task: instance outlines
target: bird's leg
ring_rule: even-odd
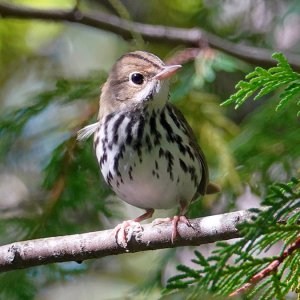
[[[136,222],[140,222],[147,219],[151,218],[154,212],[154,209],[146,209],[146,212],[140,216],[134,219],[133,221]]]
[[[149,218],[151,218],[154,212],[154,209],[146,209],[146,213],[145,213],[138,217],[132,220],[128,220],[124,221],[120,224],[117,225],[114,229],[112,233],[113,237],[114,235],[117,243],[125,248],[126,248],[127,244],[127,243],[131,238],[133,233],[137,231],[141,231],[142,227],[139,222],[140,222]]]
[[[172,231],[171,242],[173,243],[177,236],[179,235],[178,230],[178,223],[181,222],[185,224],[189,227],[193,227],[190,222],[186,217],[185,215],[188,204],[186,201],[180,201],[180,210],[179,215],[175,215],[174,217],[162,218],[155,219],[152,223],[153,226],[160,224],[168,222],[172,222]]]

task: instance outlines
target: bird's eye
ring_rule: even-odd
[[[144,76],[140,73],[133,73],[130,75],[130,79],[134,84],[139,85],[143,84],[144,80]]]

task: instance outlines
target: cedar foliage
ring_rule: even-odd
[[[251,279],[256,274],[265,268],[271,263],[279,258],[286,249],[299,237],[300,201],[300,179],[293,178],[289,183],[277,183],[271,186],[268,194],[265,199],[261,202],[262,207],[268,207],[266,210],[252,209],[252,211],[258,213],[252,224],[244,224],[240,226],[242,238],[232,243],[220,242],[216,243],[216,248],[210,257],[206,258],[198,251],[195,251],[195,257],[192,261],[197,265],[197,270],[183,265],[176,266],[180,274],[169,279],[165,292],[167,293],[178,290],[187,289],[186,299],[197,299],[197,294],[199,297],[199,291],[203,291],[218,295],[227,295],[240,287]],[[300,277],[300,253],[299,248],[282,262],[278,269],[265,279],[258,282],[254,288],[248,290],[245,299],[285,299],[288,293],[297,289]],[[278,255],[268,256],[268,251],[272,246],[283,243]],[[261,257],[263,253],[267,254]]]
[[[239,108],[244,102],[257,92],[253,100],[257,100],[277,89],[283,89],[279,95],[280,100],[276,108],[277,111],[285,107],[292,100],[299,97],[300,89],[300,74],[292,70],[287,60],[282,53],[275,53],[271,56],[278,61],[277,66],[267,69],[261,67],[257,67],[244,78],[247,80],[241,80],[236,86],[237,92],[230,96],[228,100],[224,101],[222,105],[226,105],[236,103],[235,108]],[[296,104],[300,106],[300,100],[298,100]],[[296,115],[300,117],[300,109]]]

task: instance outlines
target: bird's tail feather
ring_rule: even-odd
[[[221,192],[221,188],[218,184],[211,182],[210,181],[207,185],[206,190],[206,194],[213,194]]]

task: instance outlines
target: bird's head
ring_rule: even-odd
[[[148,105],[159,106],[163,107],[168,99],[169,89],[169,77],[173,75],[181,66],[179,65],[166,65],[156,56],[150,53],[143,51],[135,51],[123,55],[114,65],[104,86],[103,85],[100,101],[100,117],[112,112],[122,110],[129,110]]]

